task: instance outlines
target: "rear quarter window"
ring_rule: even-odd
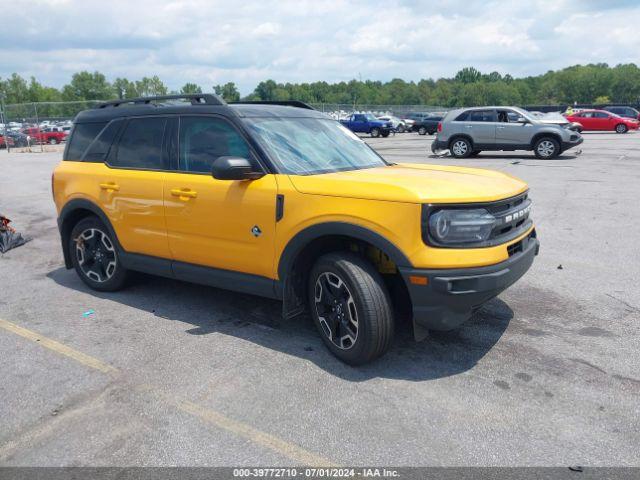
[[[63,160],[74,161],[80,161],[88,147],[102,130],[105,126],[107,122],[101,122],[99,123],[87,123],[77,124],[73,127],[69,142],[63,158]]]

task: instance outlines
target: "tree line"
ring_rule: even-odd
[[[582,103],[640,103],[640,68],[632,63],[611,67],[604,63],[584,65],[578,65],[540,75],[517,78],[495,72],[483,73],[472,67],[463,68],[453,78],[423,79],[416,82],[396,78],[387,82],[368,80],[331,83],[323,81],[307,83],[279,83],[271,79],[260,82],[244,100],[298,100],[310,103],[333,103],[355,105],[428,105],[445,107],[491,105],[548,105]],[[117,78],[110,82],[103,73],[82,71],[74,74],[69,83],[59,89],[42,85],[34,76],[28,80],[15,73],[7,78],[0,78],[0,94],[6,104],[34,102],[59,102],[101,100],[182,93],[203,93],[203,88],[195,83],[187,83],[178,91],[171,91],[157,75],[136,80]],[[242,96],[234,82],[227,83],[204,89],[218,94],[228,101],[240,101]]]

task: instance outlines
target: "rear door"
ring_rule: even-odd
[[[168,117],[139,117],[126,120],[120,131],[118,141],[110,148],[105,164],[101,164],[95,171],[93,178],[100,206],[107,215],[115,230],[122,247],[129,253],[137,253],[166,259],[170,258],[164,215],[163,200],[163,184],[168,162],[162,148],[165,129],[168,122]],[[92,161],[91,155],[98,152],[92,152],[98,139],[91,146],[85,155],[85,161]]]
[[[496,137],[497,115],[495,110],[491,109],[484,110],[475,110],[469,111],[468,117],[464,125],[463,131],[470,134],[475,144],[483,144],[489,146],[493,146],[496,141]]]
[[[601,130],[603,131],[614,130],[615,126],[614,121],[614,117],[607,112],[592,112],[592,122],[595,130]]]
[[[230,181],[214,179],[211,174],[211,167],[214,160],[221,156],[235,156],[249,159],[260,169],[256,156],[240,131],[222,116],[180,116],[179,135],[172,150],[178,159],[177,169],[166,175],[164,193],[165,213],[172,258],[177,261],[195,265],[270,277],[273,271],[275,236],[277,185],[274,175],[268,174],[257,180]],[[194,270],[187,265],[174,264],[174,270],[179,277],[187,279]]]

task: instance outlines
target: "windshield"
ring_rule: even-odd
[[[367,113],[369,114],[364,114],[364,118],[365,117],[367,121],[376,121],[377,119],[373,114]]]
[[[278,165],[280,172],[297,175],[307,175],[379,167],[388,164],[362,140],[338,122],[330,119],[306,118],[247,118],[245,121],[249,129]]]

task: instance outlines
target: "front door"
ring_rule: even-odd
[[[496,125],[496,143],[507,146],[520,146],[530,144],[532,127],[531,123],[521,123],[517,121],[522,116],[517,112],[505,109],[506,110],[498,110],[498,122]]]
[[[256,157],[239,131],[224,118],[213,116],[182,116],[180,120],[178,146],[178,162],[177,171],[166,175],[164,191],[165,215],[172,258],[176,261],[197,265],[267,277],[271,277],[273,272],[277,184],[274,175],[268,174],[257,180],[231,181],[214,179],[211,174],[212,161],[221,156],[234,156],[247,158],[254,161]]]

